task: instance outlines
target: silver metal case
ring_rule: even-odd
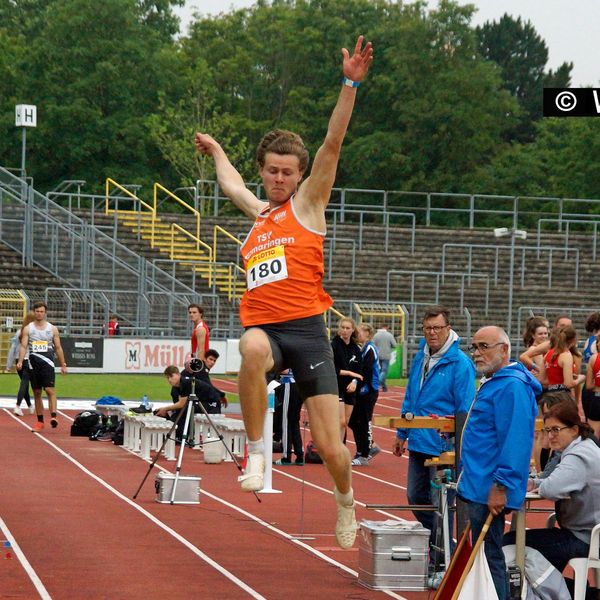
[[[430,532],[417,522],[405,521],[368,521],[364,520],[360,523],[359,542],[359,555],[358,582],[371,589],[417,591],[427,590],[427,581]]]
[[[175,493],[174,504],[199,504],[200,484],[201,477],[189,476],[183,476],[179,475]],[[157,496],[156,501],[160,503],[171,503],[171,497],[175,475],[170,473],[160,472],[156,475],[155,486]]]

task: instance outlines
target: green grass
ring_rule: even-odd
[[[151,402],[170,401],[170,388],[164,376],[157,374],[69,374],[65,376],[56,374],[56,390],[59,398],[89,398],[95,400],[105,395],[115,396],[123,400],[140,400],[145,393]],[[19,380],[15,373],[0,374],[0,396],[16,396]],[[388,385],[406,386],[406,379],[388,379]],[[230,402],[237,402],[237,395],[228,393],[227,397]],[[218,377],[223,379],[231,377],[219,375]]]
[[[170,401],[170,387],[165,377],[158,374],[69,374],[65,376],[56,374],[56,390],[59,398],[84,398],[97,399],[105,395],[115,396],[123,400],[140,400],[145,393],[151,402]],[[15,373],[0,374],[0,396],[16,396],[19,380],[16,374]],[[237,402],[237,396],[227,393],[228,399],[233,402]]]

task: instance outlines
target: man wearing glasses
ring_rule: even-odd
[[[510,361],[510,340],[502,328],[487,325],[475,333],[470,348],[478,375],[482,376],[481,385],[469,413],[463,433],[461,458],[462,470],[457,486],[458,495],[467,503],[473,540],[477,539],[490,512],[494,516],[485,540],[485,553],[499,600],[509,598],[508,582],[502,544],[506,510],[520,510],[525,498],[537,411],[535,396],[541,392],[541,385],[521,363]]]
[[[424,337],[421,341],[419,350],[412,363],[402,408],[402,415],[425,416],[437,415],[443,416],[467,413],[475,395],[475,370],[472,362],[459,348],[460,338],[450,326],[448,309],[442,306],[432,306],[427,309],[423,319],[423,329]],[[432,505],[431,482],[435,475],[435,468],[425,466],[425,460],[439,456],[444,450],[439,432],[434,429],[398,429],[392,452],[397,456],[402,456],[408,440],[409,456],[407,495],[409,504]],[[430,543],[435,542],[435,514],[431,511],[414,511],[415,517],[431,532]],[[431,552],[431,562],[436,563],[437,553]]]

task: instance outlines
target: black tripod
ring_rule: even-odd
[[[193,392],[188,399],[183,432],[176,467],[175,476],[171,492],[170,504],[174,504],[175,495],[183,460],[184,449],[188,442],[189,433],[193,420],[194,408],[197,406],[207,419],[208,423],[217,436],[214,440],[204,441],[203,444],[221,442],[237,468],[242,475],[243,469],[229,447],[225,442],[223,436],[217,429],[213,421],[203,405]],[[132,499],[136,499],[150,472],[158,460],[165,445],[171,437],[185,411],[180,410],[178,415],[159,450],[158,450],[137,490]],[[259,503],[261,500],[255,491],[253,493]]]

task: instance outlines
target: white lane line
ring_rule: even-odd
[[[238,512],[250,519],[264,526],[270,530],[282,536],[288,540],[334,566],[358,578],[358,572],[343,564],[336,561],[318,550],[296,538],[292,535],[282,531],[258,518],[242,509],[210,493],[203,489],[202,493]],[[378,590],[383,592],[387,595],[398,600],[407,600],[406,598],[388,590]],[[313,486],[330,494],[333,493],[318,486]]]
[[[42,582],[22,551],[16,540],[8,528],[8,527],[2,518],[0,518],[0,529],[8,542],[10,543],[11,549],[19,560],[30,580],[38,592],[41,599],[46,600],[51,600],[51,597]]]
[[[131,500],[76,460],[47,438],[37,433],[33,433],[39,439],[43,441],[72,463],[78,468],[105,488],[119,498],[138,511],[155,524],[169,534],[203,560],[252,597],[258,600],[268,600],[260,594],[215,561],[174,530],[165,524],[149,512]],[[10,415],[16,421],[24,426],[25,428],[30,429],[27,425],[17,418]]]
[[[335,560],[329,557],[318,550],[294,538],[294,536],[279,529],[235,505],[211,493],[203,486],[201,493],[224,505],[254,521],[258,524],[294,543],[300,546],[317,557],[344,571],[358,578],[358,572]],[[136,504],[131,502],[128,498],[121,495],[120,493],[81,465],[80,468],[117,495],[119,497],[124,499],[145,514],[150,514]],[[330,495],[334,495],[332,491],[315,484],[308,482],[303,482],[307,485]],[[406,598],[395,593],[389,590],[380,590],[389,596],[398,600],[407,600]],[[273,470],[277,472],[298,481],[303,481],[290,474],[277,469]],[[399,519],[399,516],[380,510],[376,511],[393,519]],[[155,468],[171,473],[172,472],[156,463]],[[358,505],[365,507],[366,504],[355,500]],[[153,522],[162,523],[151,515]],[[60,449],[51,443],[61,454],[65,454]],[[79,466],[78,462],[66,455],[73,462]],[[66,414],[63,415],[70,420],[74,420]],[[43,436],[39,436],[42,440],[47,441]],[[171,529],[164,525],[165,530]],[[389,483],[382,480],[383,483]],[[140,457],[132,452],[135,456]]]

